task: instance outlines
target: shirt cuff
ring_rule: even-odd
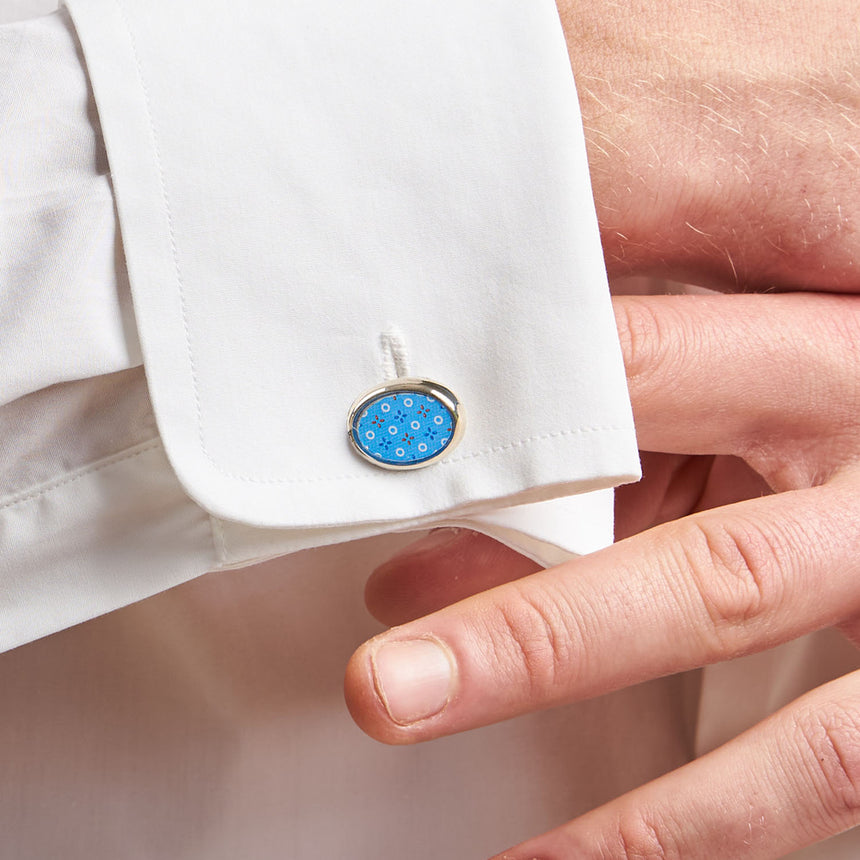
[[[158,435],[6,496],[0,507],[22,541],[1,562],[22,598],[8,613],[26,615],[27,593],[66,600],[60,616],[18,632],[16,643],[118,606],[201,572],[321,544],[393,530],[455,522],[472,524],[547,562],[565,551],[596,548],[612,535],[606,488],[638,477],[638,457],[606,284],[573,81],[554,2],[488,4],[471,0],[419,6],[375,1],[320,12],[319,3],[254,3],[241,14],[195,0],[126,4],[117,0],[68,0],[101,121],[134,306],[133,319],[116,300],[111,319],[125,331],[131,367],[138,333]],[[385,342],[394,333],[404,348],[409,375],[430,377],[456,391],[468,414],[468,428],[457,451],[421,471],[388,473],[355,456],[343,432],[350,402],[387,376]],[[141,570],[140,538],[158,533],[177,558],[155,577]],[[61,379],[52,379],[43,351],[31,350],[40,384],[81,378],[100,371],[68,361]],[[34,553],[32,531],[20,518],[38,508],[42,527],[55,522],[57,539]],[[70,526],[99,518],[114,524],[70,546]],[[120,553],[136,554],[129,577],[104,574]],[[600,490],[588,509],[563,497]],[[200,541],[191,548],[169,527],[172,521]],[[79,325],[104,330],[105,315]],[[70,573],[50,569],[52,557]]]

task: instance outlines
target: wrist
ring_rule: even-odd
[[[578,0],[557,0],[582,106],[592,181],[609,275],[650,274],[714,286],[843,289],[856,288],[855,260],[860,258],[860,105],[857,10],[846,0],[826,0],[827,10],[816,8],[814,21],[802,21],[812,13],[800,0],[774,10],[768,0],[713,6],[694,0],[681,4],[587,4]],[[838,22],[826,33],[823,19]]]

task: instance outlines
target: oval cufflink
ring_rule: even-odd
[[[414,378],[401,378],[374,388],[360,396],[350,408],[347,428],[348,438],[355,452],[365,460],[383,469],[406,470],[422,468],[436,462],[452,451],[461,439],[464,429],[463,410],[458,398],[446,387],[430,380]]]

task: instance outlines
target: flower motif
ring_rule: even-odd
[[[448,447],[457,423],[456,417],[441,399],[405,389],[396,393],[392,392],[368,401],[358,419],[354,420],[352,438],[358,449],[380,464],[419,464],[434,459]]]

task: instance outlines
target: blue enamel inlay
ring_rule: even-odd
[[[422,393],[401,390],[381,395],[368,403],[352,421],[352,437],[356,445],[374,460],[387,465],[416,465],[427,461],[439,455],[450,443],[455,427],[455,419],[447,407],[437,398]]]

